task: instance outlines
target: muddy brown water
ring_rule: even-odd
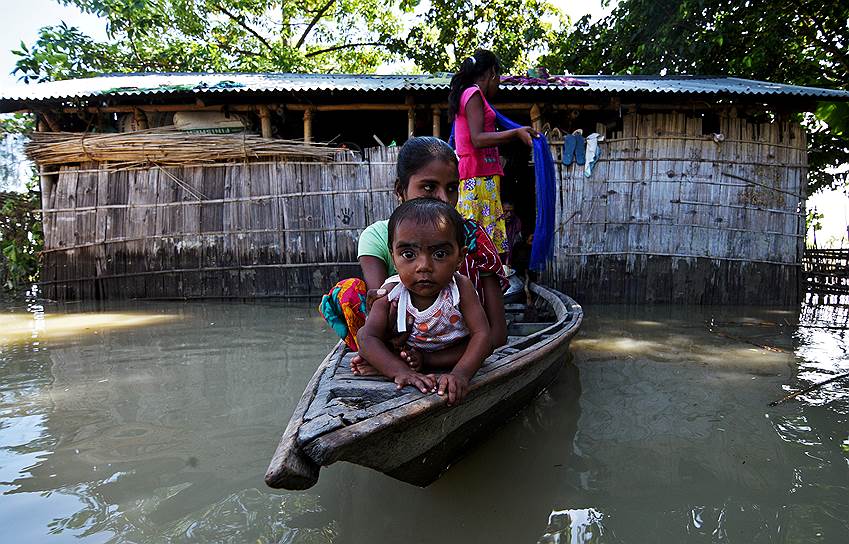
[[[647,307],[587,306],[584,325],[557,380],[541,396],[427,489],[412,487],[364,468],[341,464],[323,470],[318,486],[306,492],[273,491],[261,482],[278,437],[313,370],[335,340],[310,303],[266,302],[129,303],[97,305],[6,302],[0,315],[0,526],[7,542],[284,542],[288,543],[459,542],[553,543],[600,542],[849,542],[849,382],[836,382],[774,408],[767,404],[797,389],[849,370],[846,331],[828,327],[845,322],[844,308]]]

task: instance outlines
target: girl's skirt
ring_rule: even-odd
[[[457,207],[458,212],[465,218],[474,220],[479,224],[491,239],[499,253],[506,253],[509,249],[500,195],[500,175],[470,178],[460,181],[460,192]]]

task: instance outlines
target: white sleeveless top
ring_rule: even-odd
[[[388,295],[390,301],[398,300],[397,327],[399,332],[405,332],[407,328],[406,316],[410,315],[414,319],[413,328],[406,344],[424,351],[437,351],[444,348],[460,339],[468,336],[469,332],[459,308],[460,296],[455,274],[449,285],[442,290],[433,304],[427,309],[420,311],[413,305],[410,299],[410,293],[400,280],[398,274],[389,278],[383,283],[399,282]]]

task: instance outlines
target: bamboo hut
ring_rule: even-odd
[[[371,222],[388,217],[396,202],[392,194],[396,150],[410,135],[448,136],[447,76],[382,76],[294,74],[125,74],[34,85],[0,92],[0,111],[35,112],[39,125],[30,150],[41,171],[45,244],[41,282],[46,297],[64,299],[318,296],[339,278],[358,273],[356,247],[359,233]],[[797,113],[813,110],[822,100],[849,100],[849,92],[713,77],[576,76],[569,80],[503,85],[496,106],[514,119],[546,131],[559,159],[564,136],[577,129],[604,136],[601,156],[592,172],[559,162],[555,254],[542,279],[585,302],[793,303],[802,295],[807,146]],[[504,192],[515,204],[529,233],[534,219],[533,177],[527,149],[508,147]]]

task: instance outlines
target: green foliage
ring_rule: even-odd
[[[0,136],[11,134],[29,134],[35,130],[35,117],[30,114],[17,113],[13,114],[0,115]]]
[[[109,40],[101,43],[64,24],[42,28],[38,40],[31,46],[22,43],[14,53],[20,57],[15,71],[25,82],[65,79],[112,72],[174,71],[316,71],[370,72],[392,56],[387,49],[391,37],[400,31],[400,15],[414,7],[409,0],[314,0],[295,2],[271,0],[58,0],[63,4],[76,6],[83,11],[104,18]]]
[[[671,74],[711,74],[849,90],[849,3],[844,0],[807,1],[779,0],[622,0],[608,17],[594,24],[586,16],[579,21],[572,32],[564,31],[558,35],[543,63],[552,70],[577,73],[656,74],[664,70]],[[809,183],[812,190],[843,185],[849,181],[846,176],[828,171],[837,165],[849,162],[849,108],[844,105],[823,105],[817,112],[817,118],[826,124],[811,124],[808,131],[810,176]]]
[[[552,36],[552,25],[563,22],[561,13],[545,0],[434,0],[407,32],[405,24],[421,0],[306,0],[294,3],[277,0],[57,0],[105,19],[108,39],[102,43],[63,23],[42,28],[34,45],[21,44],[14,53],[19,56],[15,71],[25,83],[82,77],[113,72],[174,71],[272,71],[369,73],[388,61],[410,59],[422,70],[431,72],[453,70],[461,59],[480,47],[493,48],[508,69],[524,69],[530,64],[532,55],[545,49]]]
[[[415,61],[418,67],[427,72],[453,71],[463,58],[471,55],[478,48],[483,47],[493,50],[499,57],[507,71],[520,71],[530,67],[533,53],[543,51],[554,36],[552,23],[557,23],[562,27],[565,20],[559,11],[545,0],[501,0],[497,1],[469,0],[461,2],[446,0],[432,0],[428,11],[410,31],[406,39],[396,41],[392,49]]]
[[[822,230],[822,219],[824,218],[824,214],[817,212],[815,209],[807,211],[806,220],[806,231],[812,230],[815,232]]]
[[[0,193],[0,253],[0,270],[3,287],[10,290],[15,290],[28,287],[36,280],[39,261],[39,253],[43,247],[43,237],[42,226],[38,212],[40,208],[40,193],[34,188],[38,185],[34,181],[28,188],[28,192],[24,194],[12,193]]]
[[[0,190],[7,189],[16,189],[21,187],[21,174],[24,169],[22,164],[23,158],[23,145],[26,139],[26,135],[34,129],[34,116],[27,114],[7,114],[0,116]]]

